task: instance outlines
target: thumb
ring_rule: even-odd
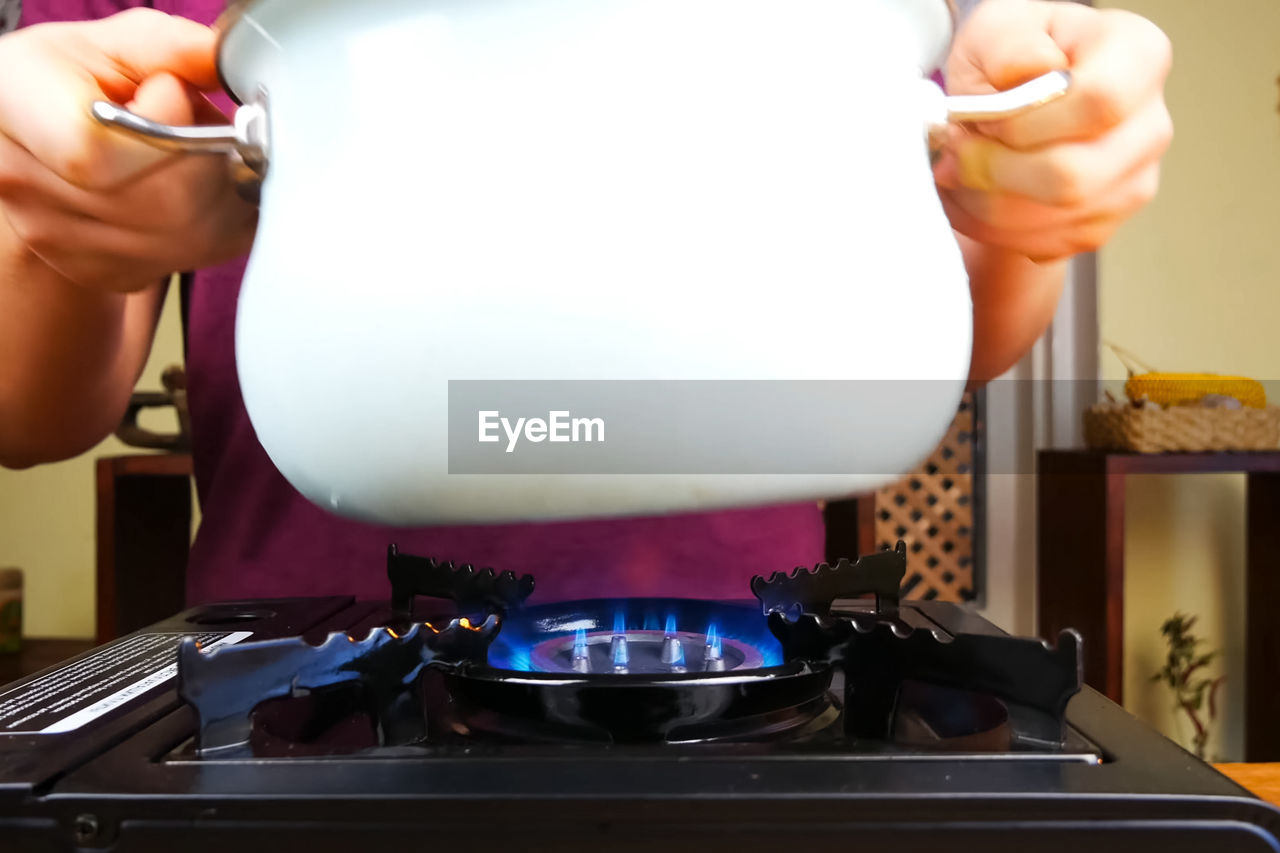
[[[213,56],[215,36],[208,27],[142,7],[100,21],[31,27],[6,38],[4,61],[24,70],[23,87],[0,87],[0,131],[30,151],[45,167],[64,180],[92,190],[118,186],[173,155],[99,124],[89,113],[90,103],[101,98],[134,105],[150,118],[177,123],[190,120],[198,111],[192,99],[195,89],[217,88],[217,75]]]
[[[125,104],[126,108],[143,117],[162,123],[174,125],[190,125],[228,121],[200,92],[197,88],[171,72],[158,72],[148,77],[137,87],[132,98]]]
[[[1115,9],[1098,9],[1073,3],[1020,3],[1012,6],[1012,0],[986,0],[978,12],[1009,8],[1008,18],[992,19],[990,13],[981,19],[983,27],[971,32],[959,58],[961,67],[1001,88],[1045,71],[1070,69],[1072,86],[1065,96],[1021,115],[979,124],[977,131],[1010,147],[1028,151],[1059,142],[1096,140],[1123,122],[1159,93],[1169,66],[1168,40],[1152,23],[1134,14]]]
[[[96,48],[105,64],[100,84],[106,84],[110,78],[120,83],[120,78],[135,85],[158,72],[169,72],[203,91],[210,91],[220,88],[215,59],[216,35],[212,29],[187,19],[170,15],[147,8],[137,8],[88,24],[86,34],[90,43]]]
[[[90,68],[104,93],[142,117],[166,124],[181,125],[218,121],[220,117],[200,92],[220,88],[214,55],[216,36],[213,30],[190,20],[140,7],[90,24],[87,39],[95,50],[95,64]],[[173,156],[172,152],[159,149],[114,130],[103,138],[103,160],[93,182],[102,187],[126,182]]]
[[[181,126],[230,123],[228,119],[194,86],[170,72],[158,72],[146,78],[136,89],[132,98],[123,106],[137,115],[163,124]],[[131,180],[179,154],[143,142],[122,131],[102,127],[110,135],[103,138],[105,155],[101,164],[102,169],[94,182],[94,188],[108,189]]]
[[[1006,90],[1047,72],[1070,68],[1070,59],[1052,37],[1050,4],[1030,3],[1023,0],[985,0],[974,12],[960,30],[948,61],[947,80],[949,92],[964,94]]]

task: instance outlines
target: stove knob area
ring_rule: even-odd
[[[97,816],[87,813],[76,816],[73,821],[72,828],[75,841],[78,846],[102,844],[102,826]]]

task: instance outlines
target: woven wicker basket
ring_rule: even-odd
[[[1111,402],[1095,405],[1084,413],[1085,442],[1090,449],[1126,451],[1144,453],[1268,450],[1280,447],[1280,407],[1227,409],[1196,406],[1173,406],[1165,408],[1150,405],[1138,406]]]

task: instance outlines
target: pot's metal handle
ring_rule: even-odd
[[[175,126],[152,121],[112,102],[96,101],[89,106],[92,116],[102,124],[130,135],[159,149],[187,153],[220,154],[228,157],[234,182],[242,195],[253,201],[257,200],[259,186],[267,168],[269,145],[269,125],[264,96],[257,101],[239,107],[235,114],[233,124],[201,126]]]
[[[1058,99],[1067,94],[1071,85],[1071,75],[1065,71],[1052,71],[1008,90],[987,94],[947,95],[931,80],[926,80],[926,125],[931,151],[936,153],[945,141],[948,125],[962,122],[987,121],[1010,118]]]

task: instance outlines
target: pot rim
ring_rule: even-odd
[[[213,27],[216,34],[215,51],[215,65],[218,78],[223,89],[237,105],[243,105],[243,99],[229,84],[224,65],[224,45],[228,34],[244,17],[251,8],[266,0],[228,0],[227,5],[214,22]],[[949,43],[953,40],[960,24],[957,0],[938,0],[946,5],[951,21]]]

